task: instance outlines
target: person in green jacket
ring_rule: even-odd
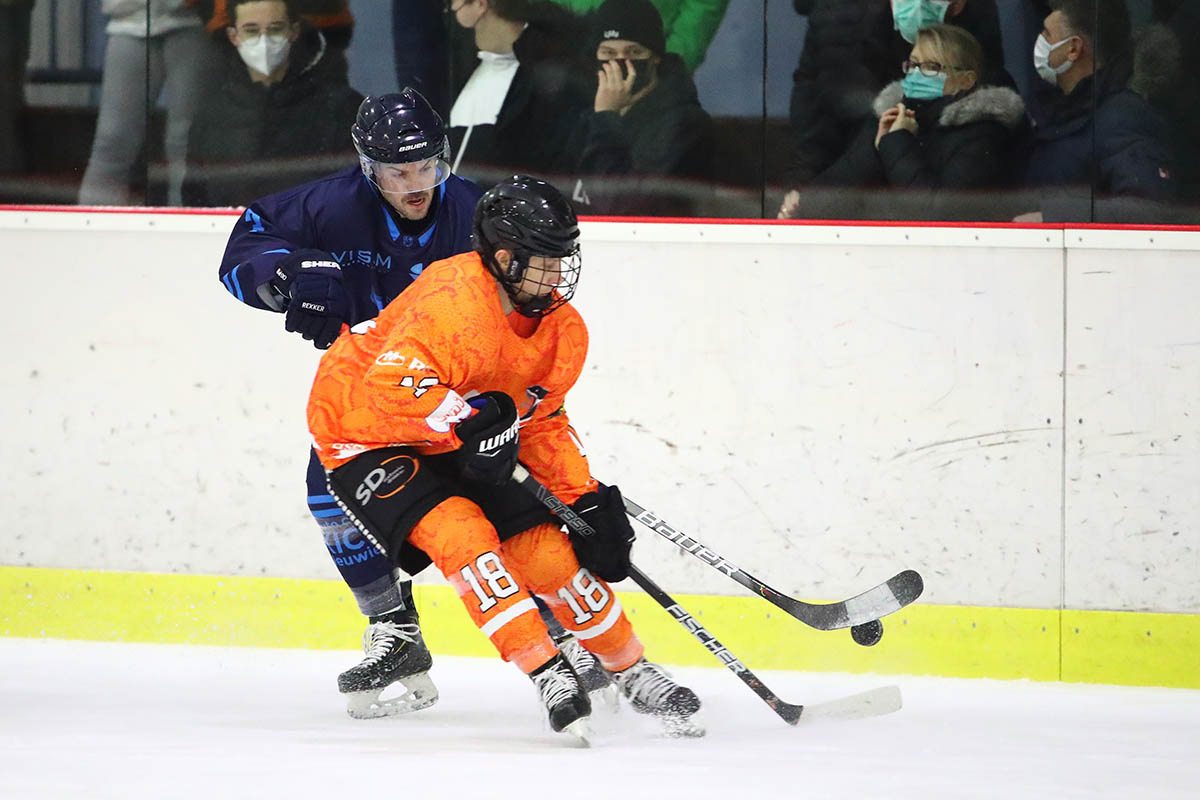
[[[666,50],[679,55],[689,71],[693,71],[703,62],[708,48],[725,14],[729,0],[651,0],[661,15],[666,36]],[[604,0],[550,0],[578,15],[589,15],[601,5]]]

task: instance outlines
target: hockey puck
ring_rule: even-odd
[[[852,626],[851,633],[854,642],[865,647],[873,646],[881,640],[883,633],[883,626],[880,620],[874,620],[860,625]]]

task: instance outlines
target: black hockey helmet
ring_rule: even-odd
[[[490,271],[496,276],[519,312],[530,317],[544,316],[567,302],[573,295],[578,282],[581,267],[578,220],[568,200],[549,183],[524,175],[515,175],[491,188],[479,200],[474,214],[473,245]],[[530,258],[535,256],[560,259],[557,274],[545,274],[530,286],[526,279]],[[506,269],[495,258],[498,250],[507,250],[513,255]]]
[[[421,94],[409,86],[400,92],[366,97],[359,106],[356,119],[351,128],[351,137],[358,153],[364,174],[383,191],[380,181],[380,165],[409,163],[429,161],[431,168],[419,187],[391,193],[404,193],[429,189],[445,181],[449,176],[449,144],[442,118]]]

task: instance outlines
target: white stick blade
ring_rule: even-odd
[[[850,720],[885,715],[899,710],[902,706],[902,699],[899,686],[885,686],[857,694],[817,704],[805,704],[800,722],[821,719]]]

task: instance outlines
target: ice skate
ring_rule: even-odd
[[[593,707],[601,706],[615,713],[619,707],[619,693],[610,675],[593,655],[572,635],[564,632],[562,636],[556,638],[555,643],[577,674],[580,686],[588,695]]]
[[[578,677],[565,657],[560,653],[529,675],[538,690],[542,701],[547,710],[550,726],[556,732],[565,732],[575,737],[585,746],[589,745],[590,731],[588,720],[591,710],[591,706],[587,693],[582,690]]]
[[[348,714],[358,720],[405,714],[429,707],[438,700],[438,691],[427,673],[432,665],[432,657],[424,643],[415,615],[405,611],[398,611],[372,618],[363,635],[364,660],[338,676],[339,691],[346,697]],[[389,698],[381,699],[382,693],[390,688],[403,689],[403,693]]]
[[[696,724],[691,718],[700,708],[700,701],[693,691],[676,683],[663,668],[642,658],[629,668],[612,674],[613,679],[635,711],[655,716],[662,722],[665,734],[672,737],[697,737],[705,735],[704,729]]]

